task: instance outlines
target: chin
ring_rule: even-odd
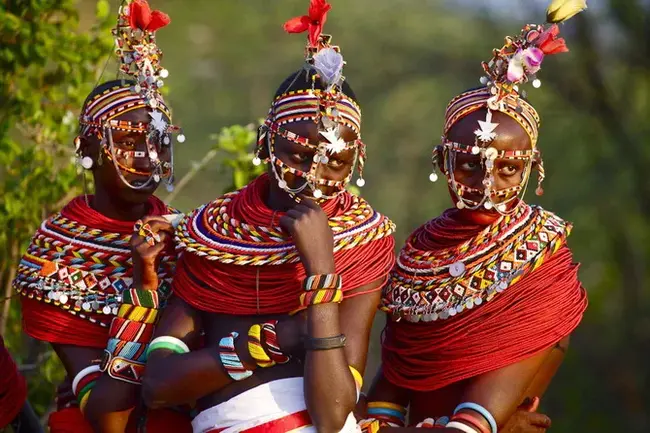
[[[127,203],[134,204],[141,204],[146,203],[153,194],[154,194],[158,187],[158,184],[155,184],[142,189],[133,189],[125,185],[119,192],[120,200]]]

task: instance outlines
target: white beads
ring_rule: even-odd
[[[170,138],[167,136],[166,135],[163,139],[163,144],[168,145],[170,144]]]
[[[278,182],[278,186],[282,189],[286,189],[288,185],[287,186],[287,182],[283,180],[279,180]]]
[[[438,176],[437,173],[433,172],[429,175],[429,180],[432,182],[436,182],[438,180]]]
[[[158,88],[162,88],[164,85],[164,81],[160,79],[156,82]]]
[[[463,209],[465,208],[465,204],[460,198],[456,203],[456,207],[459,209]]]
[[[184,134],[180,134],[177,136],[177,140],[180,144],[181,143],[185,142],[186,138]]]
[[[472,154],[477,155],[480,153],[480,147],[478,146],[473,146],[471,150]]]
[[[323,196],[323,192],[319,189],[315,189],[313,192],[313,197],[317,199],[319,199]]]
[[[486,210],[491,210],[493,208],[493,204],[489,199],[485,201],[483,205]]]
[[[255,156],[252,161],[252,164],[255,166],[259,166],[261,163],[261,159],[259,157]]]
[[[153,176],[154,183],[155,181],[156,183],[160,182],[161,177],[159,176],[161,175],[155,174]]]
[[[158,159],[158,155],[156,151],[150,151],[149,154],[149,156],[152,161],[156,161]]]
[[[480,83],[483,85],[487,85],[489,81],[488,77],[484,76],[480,77]]]
[[[87,170],[91,169],[94,163],[92,159],[88,156],[84,156],[80,161],[80,165],[85,169]]]
[[[365,186],[365,180],[362,178],[358,178],[356,181],[356,185],[359,187],[361,187]]]
[[[164,69],[162,69],[159,74],[161,78],[166,78],[170,75],[169,74],[168,70]]]
[[[498,207],[496,207],[499,212],[506,212],[507,208],[507,205],[503,203],[500,204],[496,206]]]
[[[534,88],[540,88],[542,84],[541,81],[542,80],[536,79],[534,80],[533,80],[532,84]]]
[[[172,192],[174,191],[174,185],[172,184],[167,184],[166,186],[166,190],[171,193]]]

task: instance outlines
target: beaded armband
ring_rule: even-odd
[[[437,428],[435,429],[444,428],[449,422],[449,417],[444,416],[436,419],[432,418],[427,418],[417,424],[416,423],[416,428]]]
[[[178,354],[182,354],[189,353],[190,351],[189,347],[181,340],[175,337],[169,336],[160,336],[151,341],[148,348],[146,355],[147,357],[153,352],[157,350],[169,350],[173,352]]]
[[[231,332],[228,336],[221,338],[219,345],[219,354],[221,362],[228,375],[235,381],[241,381],[251,376],[253,372],[247,369],[243,364],[235,349],[235,341],[239,335],[237,332]]]
[[[259,367],[265,368],[273,366],[277,364],[283,364],[288,362],[292,357],[283,353],[280,348],[277,340],[277,336],[275,328],[277,324],[277,319],[260,324],[252,325],[248,332],[248,347],[250,355],[256,362]]]
[[[101,365],[101,371],[108,373],[114,379],[133,384],[141,384],[148,352],[149,342],[152,337],[159,310],[161,296],[158,291],[154,291],[139,289],[128,289],[123,292],[122,298],[123,304],[119,307],[117,316],[113,320],[110,327],[108,345],[104,352]]]
[[[381,401],[376,401],[367,403],[367,412],[369,417],[383,423],[382,426],[401,427],[405,426],[406,414],[406,408],[400,405],[393,403]]]

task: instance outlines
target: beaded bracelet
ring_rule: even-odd
[[[74,378],[72,384],[72,390],[78,401],[80,410],[83,412],[87,403],[90,393],[96,382],[98,380],[102,373],[99,365],[92,365],[81,370]]]
[[[160,301],[158,291],[141,289],[127,289],[122,294],[123,304],[133,305],[147,308],[158,309],[160,306]]]
[[[112,356],[119,357],[135,361],[145,363],[146,359],[148,344],[117,339],[118,338],[109,338],[106,350]]]
[[[342,290],[334,289],[319,289],[317,290],[309,291],[305,292],[300,295],[300,303],[301,307],[305,308],[311,305],[323,304],[328,303],[340,303],[343,299],[343,294]]]
[[[173,352],[178,354],[182,354],[189,353],[190,351],[189,347],[181,340],[175,337],[169,336],[161,336],[157,337],[150,342],[147,351],[147,358],[153,351],[160,350],[169,350]]]
[[[278,322],[277,320],[266,321],[262,326],[262,331],[264,348],[271,359],[278,364],[286,364],[292,357],[282,352],[277,339],[276,326]]]
[[[220,352],[219,354],[222,365],[231,378],[236,381],[240,381],[250,377],[253,373],[244,366],[235,350],[235,341],[239,335],[237,332],[231,332],[228,336],[221,338],[219,345]]]
[[[111,378],[132,384],[139,385],[141,384],[145,369],[145,362],[133,360],[133,359],[117,355],[108,349],[105,349],[100,371],[108,373]],[[146,351],[143,357],[146,358]]]
[[[260,368],[267,368],[273,366],[276,364],[266,352],[262,344],[262,326],[258,324],[254,324],[249,328],[248,335],[248,349],[251,356]]]
[[[155,323],[159,310],[151,308],[147,308],[139,306],[126,304],[122,304],[118,311],[118,316],[129,320],[151,324]]]
[[[342,286],[342,281],[341,277],[337,274],[323,274],[321,275],[313,275],[306,278],[303,282],[303,289],[306,291],[320,290],[324,289],[341,290]]]
[[[109,337],[141,343],[146,343],[150,341],[154,331],[154,325],[134,321],[115,316],[112,321],[109,330]]]
[[[482,406],[476,403],[470,402],[466,402],[458,405],[454,411],[454,416],[460,411],[464,409],[468,409],[474,411],[478,413],[486,419],[490,426],[491,433],[497,433],[498,430],[496,421],[492,414],[488,410]]]

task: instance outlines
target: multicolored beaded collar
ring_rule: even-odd
[[[87,226],[78,221],[66,218],[59,213],[44,221],[34,236],[26,253],[21,259],[13,285],[15,290],[24,296],[57,306],[66,311],[103,327],[109,327],[122,301],[123,290],[130,288],[132,283],[132,268],[130,238],[132,233],[113,233]],[[161,278],[159,293],[161,299],[165,299],[170,292],[173,273],[175,268],[176,256],[164,254],[162,258],[159,274]],[[169,213],[178,212],[170,208]]]
[[[250,185],[241,190],[229,193],[214,201],[197,209],[185,217],[178,226],[176,233],[177,248],[226,264],[261,266],[300,262],[299,254],[289,235],[279,226],[264,227],[251,225],[233,218],[231,206]],[[347,193],[353,202],[344,214],[330,218],[329,223],[334,235],[334,252],[346,249],[350,249],[387,236],[393,232],[395,227],[391,221],[371,208],[363,198]]]
[[[418,233],[412,234],[401,251],[383,294],[382,310],[390,312],[395,320],[403,318],[411,322],[444,320],[489,301],[538,267],[564,244],[571,230],[571,225],[552,213],[539,207],[522,204],[514,214],[503,216],[474,237],[455,247],[436,251],[423,251],[414,247],[414,240]]]

